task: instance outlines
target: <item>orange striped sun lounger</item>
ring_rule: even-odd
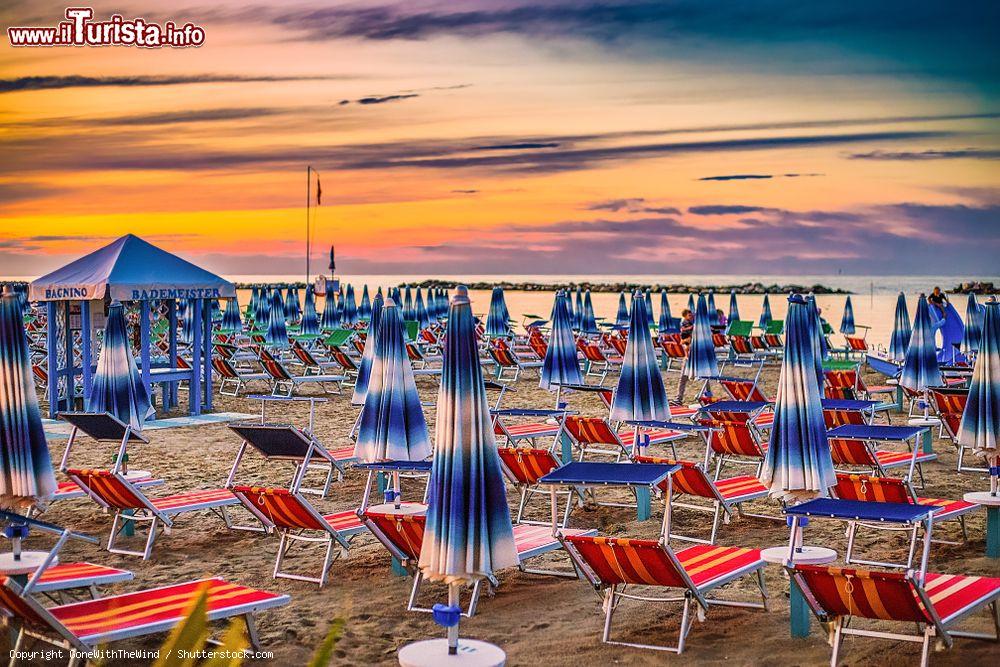
[[[887,476],[887,470],[903,467],[907,468],[907,478],[912,480],[915,472],[919,477],[923,488],[922,464],[937,460],[937,454],[924,452],[916,442],[910,443],[922,429],[905,427],[858,425],[843,425],[828,431],[828,439],[834,464],[839,466],[848,465],[868,467],[873,474],[883,477]],[[909,444],[910,451],[876,449],[875,442],[904,442]]]
[[[502,468],[506,476],[520,493],[515,523],[546,525],[551,526],[551,521],[530,521],[524,519],[524,513],[528,502],[536,493],[541,494],[549,502],[551,491],[539,487],[539,479],[561,465],[559,461],[550,449],[537,449],[522,447],[500,447],[498,451]],[[563,491],[556,491],[557,495],[567,495],[567,504],[563,516],[561,527],[566,528],[572,507],[573,489]]]
[[[617,462],[623,457],[630,458],[634,452],[636,429],[630,428],[614,430],[607,419],[569,415],[564,419],[564,426],[577,448],[579,460],[583,461],[588,457],[598,456],[611,457]],[[664,444],[670,445],[672,455],[677,456],[673,449],[673,442],[687,437],[687,433],[667,428],[641,427],[638,432],[641,438],[649,436],[649,446]]]
[[[228,527],[233,527],[224,508],[240,503],[229,489],[212,489],[191,491],[159,498],[149,498],[139,488],[117,472],[106,470],[84,469],[67,469],[66,474],[101,506],[115,512],[106,549],[112,553],[141,556],[144,560],[149,558],[158,529],[168,530],[173,527],[175,518],[181,514],[203,510],[209,510],[219,515]],[[135,551],[117,547],[116,543],[127,522],[145,523],[149,525],[144,551]]]
[[[347,379],[346,375],[324,374],[317,374],[298,376],[291,374],[283,364],[273,357],[267,358],[262,357],[261,362],[264,372],[268,374],[272,381],[271,396],[283,396],[288,397],[292,396],[296,388],[308,384],[317,384],[324,393],[329,394],[333,393],[340,394],[344,383]]]
[[[424,578],[418,567],[426,519],[425,513],[393,513],[370,507],[365,513],[363,519],[366,526],[392,555],[415,578],[407,606],[408,611],[431,612],[431,608],[417,606],[417,601]],[[525,561],[562,548],[560,540],[553,536],[551,525],[537,525],[520,523],[513,526],[514,539],[520,562],[519,570],[529,573],[577,578],[576,570],[566,571],[531,569],[525,566]],[[482,578],[473,585],[468,610],[462,614],[468,618],[474,615],[483,582]],[[595,535],[596,530],[568,529],[561,533],[572,535]],[[485,578],[489,585],[495,587],[500,584],[491,573]]]
[[[832,647],[831,666],[836,667],[845,635],[921,643],[921,667],[927,667],[932,640],[936,639],[944,647],[951,648],[954,636],[1000,642],[1000,614],[997,603],[1000,596],[1000,578],[928,573],[921,577],[919,572],[884,572],[800,564],[787,569],[794,583],[802,592],[807,604],[822,623],[832,624],[831,643]],[[990,608],[994,633],[976,633],[952,629],[963,619],[983,607]],[[886,621],[916,625],[917,635],[881,630]],[[871,628],[857,627],[856,619],[870,619],[881,623]]]
[[[241,390],[251,382],[258,381],[269,384],[271,376],[263,372],[249,372],[233,365],[231,360],[218,356],[212,356],[212,368],[220,380],[219,391],[220,395],[238,396]]]
[[[720,522],[729,524],[734,507],[741,517],[750,516],[776,519],[780,518],[754,514],[745,514],[742,507],[743,503],[762,498],[766,498],[769,494],[767,489],[756,476],[747,475],[719,480],[711,480],[700,463],[655,457],[641,456],[635,458],[636,463],[652,463],[681,466],[671,477],[672,496],[669,500],[672,513],[674,509],[681,508],[710,513],[713,517],[709,539],[686,536],[671,532],[668,537],[680,540],[714,545]],[[661,491],[667,492],[667,483],[661,483]]]
[[[346,555],[353,537],[365,529],[355,510],[350,510],[323,515],[310,504],[301,494],[283,489],[247,486],[234,486],[232,490],[239,502],[269,529],[278,532],[280,539],[272,578],[284,578],[317,583],[321,587],[325,584],[328,573],[334,561],[342,554]],[[313,577],[280,570],[286,556],[292,546],[303,546],[311,543],[324,545],[325,553],[320,577]],[[334,555],[334,546],[339,546],[340,550]],[[307,535],[320,532],[319,536]]]
[[[53,497],[53,501],[73,499],[87,497],[88,493],[83,489],[73,480],[65,480],[57,483],[57,488]],[[139,479],[131,479],[132,484],[139,488],[147,488],[164,484],[164,480],[150,477]]]
[[[261,648],[253,617],[258,612],[282,606],[289,602],[289,596],[271,593],[213,578],[45,608],[29,596],[23,596],[21,587],[9,580],[0,589],[0,604],[20,626],[13,654],[23,649],[26,640],[33,638],[64,648],[85,652],[114,641],[168,632],[184,620],[190,607],[203,591],[207,590],[207,617],[212,622],[242,616],[246,623],[248,640],[255,651]],[[80,656],[71,657],[70,663],[75,664]]]
[[[39,577],[32,587],[31,592],[41,594],[58,594],[76,589],[88,589],[92,598],[96,599],[100,597],[97,587],[131,580],[135,577],[131,571],[87,562],[72,562],[59,564],[47,568]]]
[[[879,477],[870,475],[837,473],[837,485],[832,489],[837,498],[845,500],[894,503],[931,506],[936,508],[930,518],[931,525],[936,525],[942,522],[955,520],[959,522],[963,540],[967,540],[965,515],[980,508],[980,505],[962,500],[954,500],[918,497],[908,478]],[[882,522],[851,522],[848,529],[848,548],[845,557],[847,562],[900,568],[903,564],[861,560],[853,557],[853,549],[858,528],[862,526],[880,530],[907,530],[911,532],[909,553],[914,554],[920,523],[915,524],[911,527]]]
[[[701,621],[712,605],[767,609],[767,594],[763,573],[765,563],[758,549],[704,545],[694,546],[675,552],[670,546],[659,541],[591,536],[567,536],[562,539],[569,554],[590,584],[599,592],[603,592],[605,617],[602,641],[611,644],[682,653],[694,620],[693,611]],[[615,641],[610,639],[613,616],[623,599],[657,603],[683,602],[678,642],[673,646]],[[713,590],[742,577],[755,575],[762,599],[761,603],[707,597]],[[677,589],[679,593],[665,598],[645,593],[644,587]],[[631,586],[640,587],[640,593],[628,592]]]
[[[958,451],[957,470],[961,472],[987,472],[987,468],[983,466],[971,466],[964,464],[965,457],[973,448],[959,444],[957,436],[964,411],[968,400],[969,388],[941,387],[932,387],[929,391],[934,406],[941,421],[941,434],[947,437],[955,446]]]

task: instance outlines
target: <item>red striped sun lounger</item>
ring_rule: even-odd
[[[564,541],[567,550],[588,581],[599,592],[603,591],[605,619],[602,641],[611,644],[682,653],[696,613],[700,619],[714,605],[767,609],[767,594],[763,574],[765,563],[757,549],[703,545],[693,546],[676,552],[668,545],[652,540],[586,536],[565,536]],[[626,599],[650,602],[684,602],[678,641],[675,646],[614,641],[610,639],[613,616],[621,601]],[[713,590],[742,577],[755,575],[762,598],[761,603],[707,597]],[[680,595],[669,597],[654,597],[650,594],[626,592],[630,586],[679,589]]]
[[[546,500],[550,500],[550,490],[541,489],[538,484],[539,479],[561,465],[551,450],[520,447],[502,447],[498,449],[501,465],[507,477],[514,485],[520,494],[515,522],[519,524],[536,524],[550,526],[550,521],[530,521],[523,518],[528,501],[537,493],[542,494]],[[567,495],[567,503],[561,526],[566,527],[572,507],[573,490],[556,491],[557,495]]]
[[[0,605],[21,625],[13,651],[20,651],[26,639],[35,638],[64,648],[88,651],[113,641],[167,632],[185,620],[191,604],[207,589],[207,617],[212,622],[241,616],[245,618],[249,642],[256,651],[261,647],[254,620],[255,613],[288,604],[290,597],[238,585],[214,578],[44,608],[34,598],[21,596],[21,587],[9,580],[0,589]]]
[[[209,510],[219,515],[229,528],[231,524],[225,508],[240,503],[229,489],[213,489],[192,491],[159,498],[148,498],[140,489],[118,473],[106,470],[82,469],[67,469],[66,474],[82,488],[101,506],[115,512],[107,545],[108,552],[129,555],[140,555],[144,560],[149,558],[158,530],[172,528],[176,517],[182,514],[202,510]],[[116,547],[116,542],[128,521],[149,524],[144,551],[135,551]]]
[[[386,548],[415,578],[407,606],[408,611],[431,612],[430,608],[416,606],[423,579],[422,572],[417,568],[426,520],[425,514],[398,514],[372,509],[365,511],[364,523]],[[513,529],[515,545],[521,562],[518,567],[523,572],[576,578],[576,571],[565,571],[530,569],[525,566],[524,561],[562,548],[559,539],[552,536],[552,525],[514,524]],[[467,612],[462,613],[467,617],[473,617],[479,597],[483,580],[479,579],[473,586]],[[560,533],[577,536],[596,535],[596,530],[568,529]],[[490,586],[498,587],[499,583],[491,573],[486,579]]]
[[[71,562],[51,566],[44,571],[32,587],[32,593],[43,593],[48,594],[79,589],[89,589],[93,599],[100,597],[97,587],[131,580],[135,577],[131,571],[87,562]]]
[[[918,572],[884,572],[800,564],[787,569],[794,583],[803,593],[808,605],[821,622],[833,625],[831,665],[837,666],[844,637],[848,635],[921,643],[921,667],[927,667],[932,641],[936,639],[947,649],[952,646],[954,636],[995,641],[1000,640],[1000,614],[996,605],[1000,594],[1000,578],[927,573],[922,580]],[[990,607],[994,629],[993,633],[973,633],[953,629],[961,620],[983,607]],[[887,620],[917,627],[917,635],[882,630]],[[857,619],[869,619],[883,622],[872,628],[858,627]]]
[[[566,417],[564,425],[579,452],[579,460],[584,460],[588,456],[610,456],[617,462],[624,456],[629,459],[634,453],[635,437],[635,428],[628,428],[616,431],[606,419],[571,415]],[[673,451],[672,442],[687,437],[687,433],[667,428],[648,428],[644,427],[639,429],[641,438],[649,437],[649,445],[670,444]]]
[[[321,588],[325,583],[330,568],[339,555],[347,553],[353,537],[366,530],[354,509],[324,515],[314,508],[301,494],[282,489],[247,486],[234,486],[232,490],[239,502],[268,528],[277,532],[280,540],[272,578],[284,578],[318,583]],[[314,577],[282,571],[281,567],[288,552],[294,546],[301,546],[310,543],[320,543],[326,548],[320,576]],[[320,533],[319,537],[306,535],[307,532]],[[334,545],[341,547],[335,556]]]
[[[639,456],[634,460],[638,463],[653,463],[681,466],[671,477],[671,484],[673,496],[670,500],[671,509],[682,508],[713,514],[711,531],[709,539],[686,536],[671,532],[668,536],[680,540],[714,545],[721,518],[723,523],[729,523],[732,516],[732,508],[736,509],[740,516],[763,516],[744,514],[742,504],[756,499],[765,498],[769,495],[768,490],[756,476],[747,475],[713,481],[699,463],[655,457]],[[660,484],[661,491],[667,491],[667,484]],[[700,504],[692,501],[702,499]]]

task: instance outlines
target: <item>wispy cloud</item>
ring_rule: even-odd
[[[863,160],[896,161],[920,161],[935,160],[968,159],[995,160],[1000,159],[1000,150],[990,149],[964,148],[965,149],[947,150],[897,151],[875,150],[867,152],[851,153],[846,156],[850,159]]]
[[[784,173],[782,174],[741,174],[721,175],[702,177],[696,180],[703,181],[710,181],[721,182],[734,181],[757,180],[768,180],[780,178],[792,178],[815,177],[821,176],[824,174],[816,173]]]
[[[344,99],[339,102],[340,105],[347,105],[352,103],[362,105],[373,105],[399,101],[420,97],[418,93],[408,93],[406,94],[395,94],[376,96],[368,96],[353,100]]]
[[[0,79],[0,93],[75,88],[114,87],[141,87],[189,85],[211,83],[247,83],[334,80],[344,77],[318,76],[254,76],[204,74],[200,75],[166,76],[88,76],[76,75],[54,76],[32,76]]]
[[[679,209],[667,206],[652,206],[648,204],[646,199],[641,197],[625,198],[613,199],[599,202],[595,202],[586,206],[586,210],[599,211],[639,213],[651,213],[663,215],[678,215],[681,213]]]

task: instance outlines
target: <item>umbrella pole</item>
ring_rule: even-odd
[[[401,505],[401,496],[400,475],[398,471],[394,471],[392,474],[393,478],[394,504],[395,509],[400,509]]]
[[[459,623],[456,623],[448,628],[448,655],[457,655],[458,645],[458,641]],[[449,607],[458,608],[459,604],[459,584],[452,582],[449,586]]]

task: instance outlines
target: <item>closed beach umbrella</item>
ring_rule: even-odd
[[[840,327],[840,333],[847,335],[852,335],[856,332],[854,317],[853,308],[850,296],[847,296],[845,303],[844,310]]]
[[[210,299],[208,302],[208,306],[210,310],[210,318],[212,322],[218,321],[222,319],[221,308],[218,299]]]
[[[651,293],[649,289],[646,289],[644,296],[646,309],[647,323],[647,330],[652,328],[656,324],[654,320]]]
[[[584,305],[582,288],[578,286],[576,291],[575,308],[574,314],[575,316],[575,326],[578,330],[582,328],[584,316]]]
[[[821,391],[815,377],[815,353],[812,339],[813,315],[806,301],[799,295],[791,295],[786,316],[784,352],[777,389],[773,425],[760,480],[768,488],[771,496],[786,501],[799,502],[817,497],[829,496],[829,490],[837,482],[824,421]]]
[[[425,306],[423,298],[420,289],[418,288],[416,293],[415,304],[415,315],[421,329],[425,329],[429,327],[431,322],[430,316]]]
[[[368,329],[357,378],[353,391],[352,404],[357,405],[362,405],[364,401],[373,358],[375,353],[377,334],[383,307],[383,298],[381,292],[378,292],[372,304],[372,311],[369,321]]]
[[[410,361],[406,351],[404,326],[400,310],[392,300],[388,300],[382,308],[360,421],[354,456],[365,462],[374,462],[382,460],[400,460],[413,461],[422,460],[431,455],[431,444]]]
[[[759,327],[763,329],[773,320],[768,295],[765,293],[763,298],[761,314],[759,318]]]
[[[965,327],[962,338],[961,349],[967,355],[973,354],[979,350],[980,340],[982,333],[985,308],[977,304],[974,293],[969,293],[967,306]]]
[[[286,325],[284,304],[283,304],[280,291],[276,289],[272,294],[267,327],[265,334],[265,341],[268,346],[273,349],[284,349],[289,347],[289,342]]]
[[[540,372],[540,387],[550,391],[554,385],[580,384],[584,382],[579,366],[572,325],[568,308],[569,299],[564,291],[557,291],[550,319],[551,323],[551,331],[542,368]]]
[[[647,319],[645,300],[642,292],[636,291],[633,297],[629,331],[621,372],[611,408],[610,415],[612,420],[633,420],[644,421],[655,420],[668,421],[671,416],[668,400],[649,331],[646,325]]]
[[[315,304],[314,289],[312,285],[307,285],[305,292],[304,308],[300,328],[300,333],[307,335],[315,335],[319,334],[320,330]]]
[[[327,291],[325,298],[324,307],[322,315],[322,328],[326,330],[330,330],[338,327],[339,325],[335,294],[331,291]]]
[[[420,553],[419,566],[425,578],[449,583],[449,604],[457,608],[460,584],[480,580],[496,571],[519,563],[507,500],[478,353],[474,321],[467,289],[459,285],[452,298],[444,347],[442,375],[436,414],[436,450],[429,482],[425,530]],[[450,651],[458,646],[458,625],[448,629]]]
[[[114,301],[110,307],[97,367],[90,393],[87,397],[87,410],[94,412],[108,412],[137,431],[141,431],[146,420],[155,414],[149,395],[143,382],[133,356],[127,333],[123,305]],[[189,306],[188,317],[193,316],[194,308]]]
[[[582,319],[580,329],[582,334],[596,334],[600,332],[597,326],[595,314],[592,302],[590,289],[585,292]]]
[[[905,358],[907,349],[912,332],[911,322],[909,317],[905,294],[901,291],[898,295],[894,318],[894,325],[888,350],[888,355],[891,360],[898,362],[902,362]]]
[[[620,292],[619,297],[618,308],[616,316],[615,324],[620,327],[624,327],[629,324],[630,316],[625,294],[624,292]]]
[[[222,331],[229,332],[239,332],[243,329],[239,306],[236,297],[231,297],[227,299],[227,305],[224,313],[221,327]]]
[[[337,326],[345,326],[347,323],[344,318],[345,310],[345,297],[343,285],[341,285],[338,291],[336,303],[336,312],[335,319],[337,323]]]
[[[918,303],[913,325],[913,331],[908,345],[902,370],[899,380],[900,385],[915,392],[926,392],[929,387],[943,385],[943,379],[939,368],[935,344],[935,336],[926,296],[921,293]],[[929,408],[925,399],[925,416]]]
[[[286,321],[290,322],[299,320],[300,308],[298,300],[298,296],[294,288],[288,286],[286,293],[284,303],[284,308]]]
[[[670,309],[667,292],[664,289],[661,293],[660,306],[659,330],[661,333],[670,331],[673,327],[672,319]]]
[[[729,306],[728,319],[730,323],[740,320],[736,290],[731,290],[730,295],[730,302]]]
[[[259,330],[266,326],[269,317],[270,299],[270,293],[268,288],[265,286],[261,288],[255,309],[254,316],[255,328]]]
[[[823,322],[813,293],[809,293],[806,297],[812,311],[815,321],[816,330],[818,334],[819,352],[819,363],[821,366],[823,360],[827,358],[829,354],[826,333],[823,326]]]
[[[505,302],[503,289],[497,285],[492,291],[491,300],[485,330],[486,335],[493,338],[498,337],[505,337],[510,335],[509,320],[509,315]]]
[[[246,317],[249,319],[255,319],[260,299],[260,290],[258,286],[254,285],[251,290],[251,297],[246,312]]]
[[[0,509],[24,511],[33,506],[44,507],[53,496],[57,486],[42,424],[30,361],[29,348],[23,324],[21,307],[12,288],[4,285],[0,305]]]
[[[413,320],[414,318],[413,301],[411,289],[409,285],[405,285],[405,292],[403,300],[403,314],[405,320]]]
[[[346,288],[344,311],[342,317],[342,323],[345,325],[353,325],[358,323],[358,312],[353,285],[348,284]]]
[[[710,291],[707,298],[707,306],[710,325],[713,327],[719,325],[718,311],[715,303],[714,292]]]
[[[569,289],[566,294],[566,304],[567,310],[569,314],[571,324],[574,329],[576,328],[576,315],[574,306],[573,293],[572,289]]]
[[[690,346],[683,369],[682,374],[689,378],[703,378],[719,376],[718,365],[709,318],[707,301],[705,295],[699,295],[697,305]]]
[[[687,304],[687,309],[694,313],[696,312],[697,306],[695,300],[694,294],[689,294],[689,298]]]
[[[193,342],[194,322],[194,307],[192,299],[186,299],[179,303],[180,308],[178,313],[181,318],[181,327],[180,340],[184,343],[189,344]]]
[[[963,446],[971,447],[977,455],[985,458],[990,469],[990,490],[993,495],[997,495],[1000,482],[1000,305],[993,296],[985,305],[980,346],[973,371],[967,404],[964,410],[958,433],[958,443]]]
[[[363,284],[362,296],[358,308],[358,315],[361,320],[367,321],[370,319],[372,307],[367,284]]]

